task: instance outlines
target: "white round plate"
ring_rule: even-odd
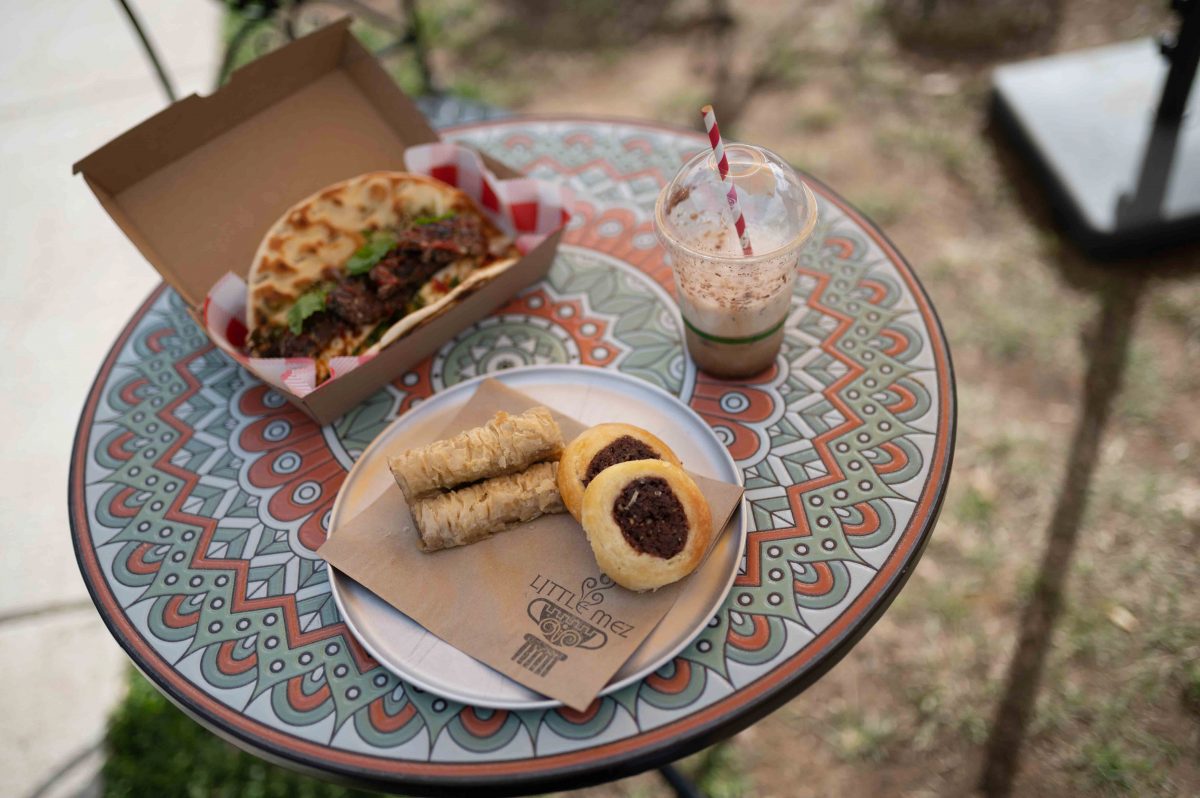
[[[642,380],[616,372],[583,366],[549,365],[508,370],[460,383],[425,400],[390,424],[362,454],[342,485],[332,512],[329,535],[335,535],[339,524],[355,516],[395,483],[386,463],[388,453],[429,443],[472,396],[482,379],[492,377],[587,425],[613,421],[634,423],[652,431],[672,448],[692,472],[728,482],[742,483],[741,471],[706,422],[677,398]],[[332,594],[348,627],[374,658],[405,681],[441,696],[471,705],[501,709],[548,709],[562,704],[526,688],[441,640],[345,575],[330,568]],[[746,518],[743,506],[733,515],[730,532],[721,538],[700,568],[688,578],[677,602],[601,693],[607,694],[648,676],[671,659],[700,633],[724,602],[739,568],[746,535]],[[420,575],[419,563],[415,563],[409,578]],[[413,549],[413,558],[427,556]]]

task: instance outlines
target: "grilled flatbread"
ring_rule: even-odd
[[[294,205],[271,227],[260,246],[250,270],[247,309],[248,353],[261,357],[311,357],[317,360],[318,382],[327,378],[329,358],[373,353],[436,316],[516,262],[519,255],[511,240],[461,191],[433,178],[400,172],[372,172],[332,185]]]

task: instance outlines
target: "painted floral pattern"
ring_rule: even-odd
[[[202,717],[278,753],[336,770],[395,778],[488,774],[510,762],[533,774],[664,745],[663,731],[685,736],[705,716],[729,718],[779,683],[797,679],[832,651],[845,630],[863,619],[919,550],[933,522],[952,448],[953,396],[944,342],[928,304],[900,257],[828,192],[822,191],[820,230],[803,257],[782,353],[769,371],[746,383],[726,383],[698,374],[684,353],[669,270],[654,239],[651,218],[657,192],[702,139],[639,125],[515,120],[464,129],[453,136],[537,176],[568,180],[582,198],[551,273],[330,426],[319,427],[210,346],[175,293],[163,289],[135,318],[100,375],[85,413],[72,488],[75,534],[86,579],[132,657]],[[330,595],[325,563],[316,557],[338,489],[357,456],[388,422],[434,392],[474,376],[523,364],[577,362],[619,370],[656,384],[690,403],[728,447],[745,474],[751,531],[742,568],[724,608],[682,654],[656,674],[580,711],[504,712],[460,705],[409,687],[373,662],[346,631]]]

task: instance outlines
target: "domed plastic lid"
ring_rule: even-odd
[[[721,181],[713,152],[707,149],[689,160],[660,194],[656,204],[657,232],[666,245],[704,257],[759,259],[778,258],[803,245],[811,234],[817,219],[817,206],[814,194],[788,164],[772,151],[748,145],[732,143],[725,147],[729,168],[729,176],[735,187],[752,249],[751,256],[744,256],[734,224],[734,216],[727,198],[728,187]]]

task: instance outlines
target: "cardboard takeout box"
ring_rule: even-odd
[[[74,166],[110,215],[167,282],[188,302],[197,318],[209,289],[228,271],[245,277],[264,233],[291,205],[329,184],[373,170],[402,170],[405,147],[439,140],[411,100],[349,31],[349,19],[342,19],[236,71],[227,85],[207,97],[192,94],[93,152]],[[321,424],[330,422],[547,272],[562,233],[560,229],[524,256],[518,263],[440,316],[381,351],[376,357],[302,397],[283,395]],[[513,170],[484,156],[485,164],[501,179],[519,176]]]

